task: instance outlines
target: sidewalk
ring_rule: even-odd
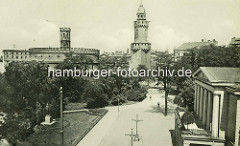
[[[77,145],[78,146],[98,146],[101,142],[101,141],[106,134],[109,130],[111,126],[114,122],[116,119],[118,115],[118,112],[117,107],[108,107],[108,112],[94,127]]]

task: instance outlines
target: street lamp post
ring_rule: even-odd
[[[136,119],[133,119],[131,120],[136,122],[136,137],[139,142],[139,140],[138,127],[138,123],[144,120],[139,120],[138,117],[138,115],[136,115]]]
[[[137,135],[133,134],[133,129],[131,127],[131,134],[125,134],[125,136],[130,136],[131,138],[131,146],[133,146],[134,137]]]
[[[60,87],[60,126],[61,130],[60,128],[61,138],[61,144],[64,144],[64,139],[63,141],[64,136],[63,129],[63,94],[62,87]]]

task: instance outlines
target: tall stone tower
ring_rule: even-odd
[[[60,48],[63,52],[64,51],[70,52],[71,50],[71,46],[70,35],[71,29],[66,27],[62,27],[61,29],[60,27]]]
[[[138,9],[137,14],[137,20],[134,21],[134,41],[131,45],[131,53],[130,68],[133,69],[138,69],[136,68],[140,65],[144,65],[148,68],[152,67],[151,66],[150,62],[151,60],[151,56],[150,52],[151,48],[151,42],[150,44],[147,40],[148,34],[149,21],[146,20],[146,13],[142,3]]]

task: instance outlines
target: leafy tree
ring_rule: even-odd
[[[82,98],[85,86],[88,82],[88,80],[81,77],[67,76],[63,76],[65,77],[59,77],[59,85],[63,87],[63,96],[67,98],[68,101],[73,102],[78,102],[82,101],[83,97]],[[77,55],[79,56],[74,56],[68,57],[55,68],[63,70],[66,69],[70,69],[74,70],[74,68],[81,70],[79,71],[84,71],[90,69],[92,69],[87,65],[93,63],[93,61],[90,57],[83,55]]]
[[[193,108],[194,104],[194,84],[192,80],[190,79],[189,79],[184,82],[184,86],[182,90],[181,88],[180,94],[175,97],[174,102],[183,107],[186,107],[190,110],[188,111],[193,111],[194,107]]]
[[[181,65],[190,69],[194,72],[200,67],[240,67],[240,52],[239,47],[233,47],[217,46],[212,45],[208,46],[204,46],[198,49],[194,48],[188,50],[177,63],[181,64]]]
[[[58,64],[56,68],[61,69],[74,69],[75,66],[78,69],[82,69],[80,70],[84,69],[87,70],[85,69],[89,69],[89,65],[90,65],[95,62],[93,60],[91,57],[84,55],[76,55],[78,56],[73,56],[65,58],[64,61],[59,64]]]
[[[195,121],[194,115],[191,113],[193,112],[185,111],[183,115],[181,120],[183,124],[187,125],[187,131],[188,129],[188,125],[194,123]]]
[[[133,88],[129,90],[124,91],[126,92],[124,93],[127,99],[127,100],[132,101],[141,101],[146,98],[147,91],[146,88],[139,88],[135,89]]]
[[[100,56],[99,63],[99,69],[108,69],[117,70],[118,67],[121,67],[123,69],[127,69],[129,65],[127,64],[129,64],[128,61],[129,60],[127,56],[126,55],[120,56],[110,56],[105,54],[105,55]]]
[[[173,55],[168,53],[169,52],[163,52],[165,53],[161,53],[157,54],[156,59],[155,59],[157,67],[159,67],[164,70],[169,70],[173,69],[174,62],[174,58]],[[160,85],[162,83],[164,88],[165,94],[165,117],[167,114],[167,106],[168,96],[174,82],[174,77],[176,76],[170,76],[165,74],[169,72],[164,72],[165,73],[159,76],[158,77],[158,81]]]
[[[240,48],[235,46],[230,47],[209,45],[211,46],[204,46],[198,49],[196,48],[189,49],[181,58],[181,59],[176,62],[175,63],[174,68],[178,69],[182,67],[186,68],[184,69],[189,69],[193,72],[194,72],[200,67],[240,67]],[[176,78],[175,83],[174,83],[177,87],[177,88],[181,93],[177,96],[175,101],[180,103],[180,105],[187,107],[188,105],[190,110],[194,109],[193,108],[193,103],[194,91],[193,84],[187,77],[183,77],[181,78]],[[180,98],[181,100],[183,102],[180,102]]]
[[[84,92],[84,97],[87,103],[87,106],[90,108],[97,108],[105,106],[108,104],[107,95],[102,91],[104,90],[95,83],[97,82],[95,82],[87,84]]]
[[[0,112],[5,112],[3,113],[10,111],[11,111],[11,110],[14,105],[15,104],[11,102],[12,97],[13,98],[15,91],[13,87],[9,85],[5,77],[5,75],[0,73],[0,102],[1,100],[0,105]]]
[[[5,121],[1,127],[2,129],[0,135],[7,139],[10,143],[15,144],[19,141],[24,140],[27,136],[33,132],[33,128],[39,121],[37,120],[39,115],[36,115],[37,108],[45,109],[47,103],[51,104],[53,100],[58,100],[58,87],[54,84],[55,80],[49,79],[47,75],[47,66],[46,64],[33,61],[28,62],[11,62],[6,68],[6,72],[1,77],[2,82],[0,82],[1,86],[7,86],[1,89],[4,91],[0,93],[0,98],[2,98],[3,104],[1,104],[1,109],[6,115]]]

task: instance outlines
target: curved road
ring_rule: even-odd
[[[131,133],[131,128],[133,128],[135,133],[136,127],[135,129],[136,123],[131,120],[136,118],[136,114],[138,114],[139,119],[144,121],[139,122],[138,127],[138,132],[141,138],[139,142],[134,142],[133,146],[172,146],[172,142],[170,130],[174,130],[174,114],[172,113],[165,117],[163,114],[164,108],[164,94],[155,89],[149,89],[148,94],[146,99],[139,103],[134,104],[130,105],[120,106],[120,112],[118,113],[117,107],[106,107],[109,111],[102,119],[83,139],[77,146],[131,146],[131,141],[129,136],[124,136]],[[169,108],[174,110],[175,106],[170,103],[169,102]],[[160,102],[160,108],[158,108],[157,103]],[[150,96],[152,97],[150,100]]]

